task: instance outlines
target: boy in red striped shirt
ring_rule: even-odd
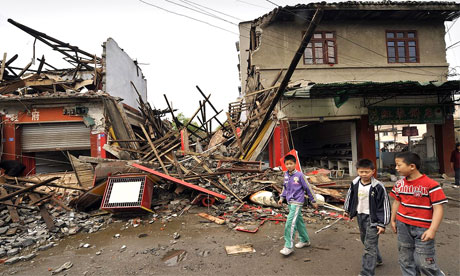
[[[396,155],[395,162],[398,173],[406,178],[397,181],[390,194],[395,200],[392,207],[391,225],[394,232],[398,234],[399,261],[401,269],[403,275],[420,275],[420,271],[426,275],[445,275],[438,267],[436,263],[434,238],[443,216],[443,208],[442,204],[447,202],[446,197],[440,185],[435,181],[420,173],[421,159],[417,154],[410,152],[403,152]]]

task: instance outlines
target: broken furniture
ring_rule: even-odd
[[[107,183],[104,195],[102,202],[101,209],[113,212],[130,212],[145,211],[152,212],[151,208],[151,204],[153,192],[153,183],[156,181],[147,175],[120,175],[122,176],[109,177]]]

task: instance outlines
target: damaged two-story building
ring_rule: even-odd
[[[271,166],[279,165],[280,158],[294,147],[305,165],[341,169],[350,174],[354,174],[353,164],[360,158],[368,158],[376,162],[379,151],[377,130],[379,125],[399,125],[422,124],[426,125],[425,139],[417,147],[425,161],[424,166],[425,171],[451,172],[450,155],[455,143],[453,113],[455,104],[454,95],[460,93],[460,81],[448,80],[449,66],[446,60],[445,22],[454,20],[460,16],[460,3],[440,1],[424,2],[408,1],[354,2],[300,4],[295,6],[280,7],[254,20],[239,23],[240,34],[239,47],[241,90],[243,101],[250,102],[253,96],[278,86],[290,63],[317,8],[323,9],[323,15],[291,79],[291,86],[277,106],[277,125],[271,130],[273,134],[263,158],[270,161]]]
[[[128,123],[137,127],[142,120],[141,113],[138,109],[138,97],[146,101],[147,95],[147,83],[138,64],[126,54],[111,37],[103,43],[102,58],[91,54],[76,47],[9,19],[9,22],[62,55],[71,64],[71,68],[59,69],[53,66],[51,62],[43,57],[37,59],[35,69],[32,62],[23,68],[14,63],[17,55],[4,60],[0,82],[0,111],[2,119],[1,137],[2,141],[2,160],[17,160],[26,165],[25,174],[73,171],[67,153],[77,156],[108,157],[104,148],[109,134],[114,132],[112,125],[121,122],[110,122],[109,113],[118,107],[122,109]]]

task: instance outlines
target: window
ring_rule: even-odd
[[[304,53],[304,64],[337,64],[337,52],[335,34],[334,32],[316,32],[313,36]]]
[[[419,62],[419,57],[418,52],[416,31],[387,31],[386,35],[387,55],[388,63],[415,63]]]

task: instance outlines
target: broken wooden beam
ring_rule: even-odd
[[[52,216],[49,213],[45,205],[40,205],[39,207],[40,213],[47,227],[50,231],[54,230],[55,226]],[[38,194],[32,193],[31,194],[30,192],[29,197],[32,201],[37,201],[41,200],[41,198]]]
[[[6,200],[3,202],[0,203],[6,205],[8,210],[10,214],[11,220],[15,223],[16,223],[20,222],[20,218],[18,212],[15,207],[18,207],[10,200]],[[0,194],[3,196],[9,195],[8,194],[5,188],[1,187],[0,188]]]
[[[135,163],[133,163],[132,166],[139,169],[150,173],[160,177],[167,180],[175,182],[175,183],[183,185],[201,192],[214,196],[218,198],[224,199],[227,197],[226,196],[209,190],[201,187],[181,180],[165,174],[163,174],[157,171],[143,166]]]
[[[45,185],[55,180],[60,179],[60,177],[53,177],[51,178],[33,185],[20,190],[14,192],[10,194],[0,197],[0,201],[4,201],[14,197],[15,196],[32,190]]]
[[[225,220],[223,219],[218,218],[208,214],[204,213],[198,213],[200,214],[196,214],[199,216],[209,220],[216,223],[217,224],[221,225],[225,223]]]

